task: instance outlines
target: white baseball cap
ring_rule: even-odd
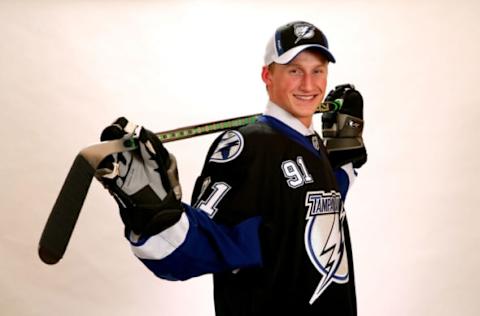
[[[328,61],[335,63],[335,58],[329,50],[326,36],[314,25],[303,21],[298,21],[289,23],[278,28],[277,29],[267,45],[263,63],[267,66],[272,63],[287,64],[301,52],[306,49],[315,49],[321,52],[325,56]]]

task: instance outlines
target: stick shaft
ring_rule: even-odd
[[[224,131],[229,129],[236,128],[254,123],[258,117],[262,115],[261,113],[239,117],[202,124],[189,126],[161,132],[156,134],[163,143],[209,134]],[[336,102],[327,102],[319,105],[315,113],[319,113],[338,110],[340,105]]]

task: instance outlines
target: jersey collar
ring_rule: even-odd
[[[312,122],[309,128],[305,127],[299,120],[290,113],[271,101],[268,101],[266,109],[264,114],[275,118],[279,120],[291,128],[303,135],[307,136],[311,135],[315,133]]]

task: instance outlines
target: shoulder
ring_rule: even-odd
[[[264,136],[276,134],[273,128],[269,125],[259,121],[258,121],[253,124],[247,125],[242,127],[237,130],[246,136],[253,135],[266,135]]]
[[[263,122],[258,122],[238,129],[238,133],[242,135],[245,146],[244,151],[245,151],[245,155],[249,160],[254,159],[256,160],[264,158],[269,160],[274,156],[282,156],[281,153],[287,150],[288,144],[288,138],[277,130],[268,124]]]
[[[242,127],[237,131],[243,136],[244,140],[248,147],[256,147],[260,146],[271,145],[274,143],[278,143],[278,139],[285,137],[269,125],[263,122],[256,122],[256,123]]]

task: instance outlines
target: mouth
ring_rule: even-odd
[[[294,96],[295,98],[300,100],[303,101],[310,101],[314,100],[317,96],[316,94],[314,95],[306,95],[294,94]]]

